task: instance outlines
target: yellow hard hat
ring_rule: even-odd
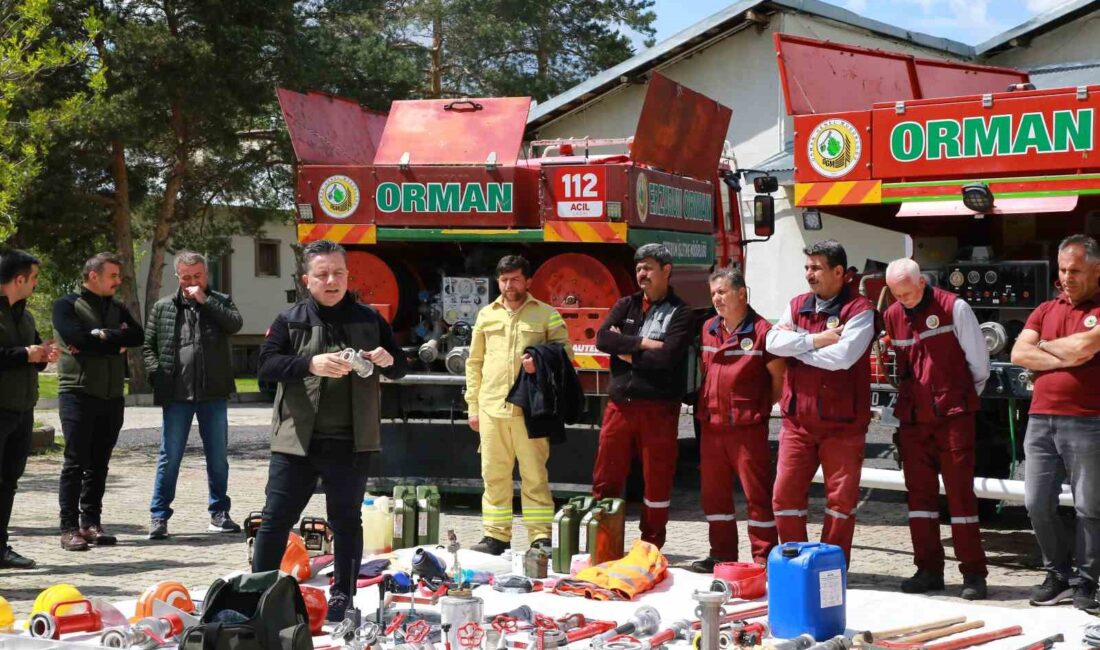
[[[85,598],[73,584],[61,583],[47,588],[41,592],[36,598],[33,605],[31,616],[38,613],[50,613],[53,606],[58,603],[81,600]],[[69,608],[67,607],[59,610],[58,614],[64,614],[68,613]]]
[[[13,611],[10,605],[6,599],[0,596],[0,631],[10,631],[15,621]]]

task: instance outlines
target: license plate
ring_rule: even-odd
[[[897,394],[895,391],[885,390],[872,390],[871,399],[871,406],[880,408],[885,407],[894,408],[897,398]]]

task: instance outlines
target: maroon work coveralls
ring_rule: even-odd
[[[870,421],[870,349],[869,345],[854,365],[846,369],[826,370],[806,364],[794,357],[789,357],[780,407],[783,414],[773,506],[780,539],[784,542],[807,541],[808,492],[813,476],[820,464],[825,479],[826,505],[821,541],[841,547],[849,561],[854,530],[866,431]],[[815,294],[807,293],[792,299],[790,307],[793,324],[800,332],[819,333],[830,327],[844,324],[857,315],[874,308],[870,302],[847,286],[828,310],[815,311]]]
[[[771,378],[766,365],[776,358],[765,351],[765,337],[771,325],[750,308],[742,322],[728,324],[738,329],[728,336],[721,316],[715,316],[704,324],[702,332],[702,386],[696,403],[695,414],[701,425],[700,449],[702,506],[709,526],[710,556],[721,561],[736,561],[739,557],[733,487],[734,473],[739,478],[747,503],[747,529],[754,561],[765,565],[770,549],[778,543],[778,534],[772,510],[772,489],[775,473],[768,442],[768,422],[772,405]]]
[[[958,297],[950,292],[929,286],[921,303],[911,310],[896,302],[884,312],[887,333],[895,350],[899,388],[895,414],[900,423],[899,438],[902,463],[908,497],[908,519],[914,551],[914,563],[919,569],[942,574],[944,570],[944,551],[939,532],[938,474],[942,474],[951,518],[952,539],[962,575],[987,576],[986,558],[981,544],[977,501],[973,488],[975,460],[975,413],[979,407],[979,400],[964,352],[955,333],[952,308]]]

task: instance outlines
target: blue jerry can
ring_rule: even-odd
[[[767,566],[769,625],[773,636],[788,639],[807,633],[820,642],[844,633],[846,625],[846,562],[842,549],[837,546],[816,542],[789,542],[774,547],[769,556]]]

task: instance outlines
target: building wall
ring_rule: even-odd
[[[271,224],[265,227],[264,239],[279,240],[279,277],[257,277],[255,271],[256,237],[236,236],[231,237],[230,294],[242,315],[244,323],[236,338],[242,342],[249,341],[258,343],[277,313],[286,308],[286,291],[292,287],[291,277],[294,271],[295,258],[291,244],[296,243],[295,229],[291,225]],[[161,297],[173,294],[179,288],[174,273],[174,257],[170,257],[163,270]],[[141,256],[138,275],[139,295],[144,295],[144,285],[148,272],[149,260],[147,243],[144,248],[146,254]]]

